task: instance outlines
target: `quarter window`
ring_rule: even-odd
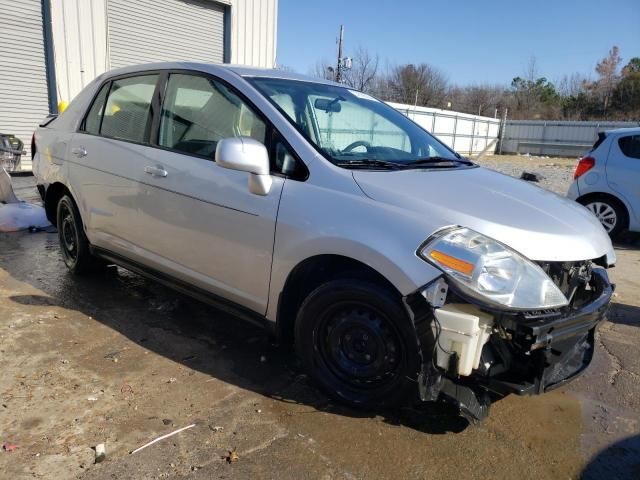
[[[151,124],[152,110],[152,99],[156,86],[158,75],[154,74],[113,80],[104,111],[100,133],[105,136],[141,143],[146,141]]]
[[[109,83],[106,83],[101,89],[99,93],[96,97],[86,117],[84,127],[82,130],[88,133],[95,134],[95,135],[99,134],[101,120],[103,114],[105,102],[108,91]]]
[[[640,135],[631,136],[623,137],[619,139],[619,146],[621,150],[625,156],[640,159]]]
[[[161,146],[187,153],[214,158],[217,144],[223,138],[243,136],[251,137],[264,144],[266,137],[266,125],[251,108],[230,89],[220,82],[203,76],[180,74],[170,74],[161,119],[158,143]]]

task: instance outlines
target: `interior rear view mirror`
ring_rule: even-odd
[[[338,97],[339,98],[331,99],[319,98],[315,100],[314,105],[316,109],[329,113],[329,112],[336,113],[341,111],[341,104],[339,103],[342,98]]]

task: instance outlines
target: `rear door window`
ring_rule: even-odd
[[[621,150],[625,156],[633,158],[640,159],[640,135],[636,135],[630,136],[623,137],[618,140],[619,146]]]
[[[100,134],[105,136],[140,143],[146,142],[149,132],[153,113],[152,108],[152,101],[158,78],[158,74],[124,78],[113,81],[104,110]]]
[[[265,122],[240,97],[224,84],[208,77],[185,74],[170,74],[160,121],[158,144],[169,149],[214,159],[217,143],[224,138],[243,136],[251,137],[265,144],[267,128]]]

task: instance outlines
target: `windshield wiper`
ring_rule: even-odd
[[[406,166],[411,166],[430,165],[446,163],[453,163],[469,165],[473,165],[473,162],[463,158],[449,158],[438,156],[433,156],[429,157],[420,158],[404,164]]]
[[[336,162],[337,165],[342,166],[353,168],[365,167],[366,168],[373,167],[378,168],[391,169],[396,170],[402,168],[402,165],[395,162],[381,160],[375,159],[370,159],[364,158],[366,159],[341,160]]]

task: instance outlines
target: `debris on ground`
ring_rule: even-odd
[[[44,208],[40,206],[20,201],[14,194],[11,182],[11,178],[4,168],[0,168],[0,232],[13,232],[21,230],[44,228],[50,226]]]
[[[230,464],[239,460],[240,457],[237,453],[237,449],[235,446],[233,449],[227,452],[227,454],[223,458]]]
[[[121,387],[120,392],[121,390],[121,394],[133,394],[134,392],[132,387],[128,384],[123,384]]]
[[[165,418],[165,419],[162,420],[162,422],[164,425],[168,425],[172,424],[173,421],[170,419]]]
[[[106,456],[106,447],[104,443],[102,443],[95,446],[95,464],[100,463],[105,460]]]
[[[222,426],[217,426],[209,425],[210,430],[211,430],[214,432],[222,432],[224,431],[224,427]]]
[[[129,453],[134,454],[155,443],[164,439],[172,436],[183,431],[191,428],[196,426],[195,424],[191,424],[191,425],[186,426],[157,438],[138,448]]]
[[[17,445],[8,443],[4,443],[2,446],[3,451],[7,452],[11,452],[15,450],[17,447]]]
[[[542,179],[542,176],[536,173],[534,173],[523,171],[520,177],[520,179],[527,181],[539,183]]]

